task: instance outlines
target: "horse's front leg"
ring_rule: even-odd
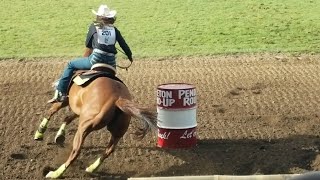
[[[53,104],[52,104],[51,108],[47,111],[45,116],[41,122],[35,134],[34,139],[37,140],[43,140],[43,135],[47,128],[48,123],[51,117],[63,107],[65,106],[64,103],[55,103]]]
[[[81,146],[83,143],[88,134],[93,130],[92,128],[93,124],[89,121],[88,121],[81,123],[81,120],[77,131],[74,138],[73,143],[73,148],[69,156],[68,160],[57,169],[54,171],[50,171],[46,176],[46,178],[58,178],[63,175],[63,174],[70,165],[78,156],[80,152]]]
[[[63,121],[63,123],[60,127],[55,137],[55,142],[58,144],[63,144],[65,140],[65,131],[66,131],[65,129],[67,125],[71,123],[74,119],[78,117],[78,115],[74,113],[72,113],[72,114],[65,117]]]

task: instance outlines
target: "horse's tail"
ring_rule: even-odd
[[[153,112],[145,108],[139,108],[131,101],[127,99],[119,98],[115,103],[118,108],[120,109],[125,113],[130,115],[135,118],[140,120],[143,124],[144,126],[134,133],[141,139],[145,136],[147,132],[152,131],[156,131],[157,127],[157,116],[156,112]]]

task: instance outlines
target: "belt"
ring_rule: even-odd
[[[93,52],[94,52],[105,55],[110,56],[115,56],[115,54],[113,53],[106,52],[99,49],[94,49]]]

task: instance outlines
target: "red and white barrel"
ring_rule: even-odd
[[[157,146],[163,148],[190,148],[195,146],[197,142],[196,128],[197,124],[196,119],[196,88],[192,84],[180,83],[171,83],[169,84],[162,84],[157,87],[157,104],[158,120],[157,124],[158,128],[158,139]]]

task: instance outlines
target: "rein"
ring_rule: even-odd
[[[124,69],[127,71],[128,71],[128,68],[132,65],[132,61],[129,62],[131,63],[127,66],[125,66],[115,65],[119,68]]]
[[[127,66],[125,66],[115,65],[119,68],[124,69],[127,71],[128,71],[128,68],[132,65],[132,61],[129,62],[131,63]],[[115,48],[123,54],[126,55],[125,53],[118,48],[117,47]]]

